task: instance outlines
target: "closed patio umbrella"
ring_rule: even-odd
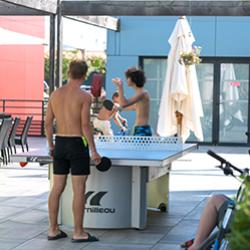
[[[198,83],[196,72],[195,65],[191,65],[187,66],[179,62],[181,52],[192,52],[192,45],[195,40],[188,23],[186,17],[179,18],[171,35],[169,41],[171,47],[169,52],[168,59],[167,71],[164,85],[160,104],[157,131],[160,136],[170,136],[177,133],[180,138],[182,138],[183,142],[189,137],[191,131],[193,131],[198,140],[203,141],[203,133],[200,119],[203,115],[203,112]]]

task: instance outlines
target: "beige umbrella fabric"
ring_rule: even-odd
[[[195,65],[185,66],[179,62],[181,52],[192,52],[192,45],[195,40],[188,23],[186,17],[179,18],[169,39],[171,47],[168,57],[167,71],[160,104],[158,124],[157,129],[157,133],[162,136],[170,136],[178,133],[178,136],[182,138],[183,142],[189,137],[191,131],[193,131],[198,140],[203,141],[203,133],[200,119],[203,115],[203,112],[198,83],[196,72]],[[176,111],[180,116],[179,122],[177,122]]]

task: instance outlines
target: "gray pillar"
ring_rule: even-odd
[[[54,91],[55,87],[55,15],[51,14],[53,15],[50,15],[50,32],[49,57],[49,82],[50,94]]]
[[[57,27],[56,32],[56,48],[57,46],[56,55],[56,80],[55,84],[57,88],[61,86],[62,86],[62,46],[63,48],[62,29],[63,29],[62,24],[61,5],[60,0],[58,0],[58,8],[56,22],[57,20],[56,27]]]

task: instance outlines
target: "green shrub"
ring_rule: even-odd
[[[245,188],[242,201],[237,205],[236,210],[235,216],[232,224],[230,238],[230,249],[233,250],[249,250],[250,248],[250,179],[249,177],[245,183]]]
[[[88,72],[88,76],[91,72],[96,71],[97,71],[105,75],[106,71],[106,62],[104,58],[96,56],[93,56],[89,58],[88,57],[87,62],[89,67]],[[62,79],[63,81],[67,80],[68,76],[67,73],[70,62],[76,57],[78,52],[77,50],[75,50],[65,53],[63,53],[62,66]],[[48,55],[45,56],[44,67],[44,77],[45,81],[49,84],[49,59]]]

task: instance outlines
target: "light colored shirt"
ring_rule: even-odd
[[[93,124],[94,128],[98,129],[98,130],[102,131],[103,135],[113,136],[113,134],[114,136],[113,131],[111,127],[111,124],[109,120],[101,120],[96,117],[93,120]]]

